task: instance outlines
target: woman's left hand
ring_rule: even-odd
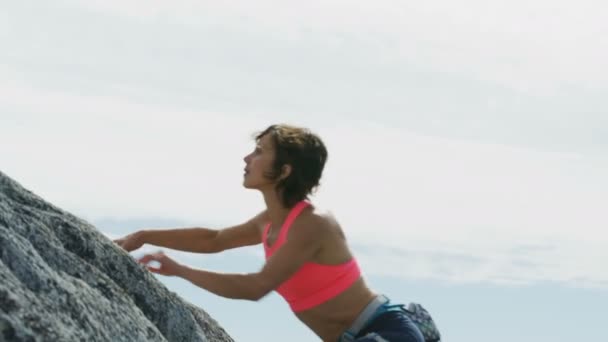
[[[138,262],[145,265],[148,270],[155,273],[167,276],[179,276],[183,270],[183,266],[164,254],[161,250],[159,252],[151,254],[147,254],[140,258]],[[148,265],[152,261],[157,261],[160,265],[156,267]]]

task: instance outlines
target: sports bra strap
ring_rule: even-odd
[[[297,216],[310,204],[306,201],[300,201],[292,208],[281,228],[280,234],[277,239],[277,241],[284,241],[290,228]]]

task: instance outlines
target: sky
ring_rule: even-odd
[[[143,228],[202,226],[217,229],[244,221],[264,208],[259,194],[242,188],[243,158],[253,147],[252,134],[276,122],[307,126],[324,138],[330,156],[314,203],[331,211],[341,223],[371,285],[398,300],[422,302],[436,318],[446,341],[539,341],[602,340],[608,337],[599,320],[608,304],[608,214],[608,75],[607,4],[588,0],[575,2],[535,0],[404,3],[399,1],[215,2],[178,0],[170,2],[133,0],[33,2],[0,2],[0,170],[45,199],[97,225],[110,239]],[[257,304],[214,297],[182,280],[158,276],[172,290],[211,313],[237,341],[312,341],[316,338],[289,313],[289,309],[275,293]],[[211,256],[167,251],[183,262],[220,271],[250,272],[262,266],[263,258],[260,248],[248,248]]]

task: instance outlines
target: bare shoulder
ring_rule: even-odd
[[[311,233],[315,234],[317,237],[338,232],[341,232],[341,228],[334,215],[328,210],[312,205],[308,208],[302,214],[300,219],[295,224],[305,229],[298,229],[299,231]]]
[[[262,230],[267,223],[270,222],[270,217],[269,219],[268,213],[266,209],[263,210],[249,220],[248,222],[253,225],[254,225],[260,230]]]
[[[349,250],[345,236],[341,226],[332,212],[328,210],[316,207],[312,207],[303,218],[302,224],[307,226],[302,226],[302,231],[306,231],[308,234],[307,238],[314,240],[314,243],[319,247],[318,252],[313,259],[313,261],[322,264],[326,264],[337,265],[352,259],[352,255]]]

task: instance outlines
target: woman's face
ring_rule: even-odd
[[[272,189],[276,181],[268,180],[264,175],[272,170],[275,151],[270,135],[266,134],[257,143],[253,152],[244,157],[245,164],[243,186],[249,189],[257,189],[262,190],[267,188]]]

